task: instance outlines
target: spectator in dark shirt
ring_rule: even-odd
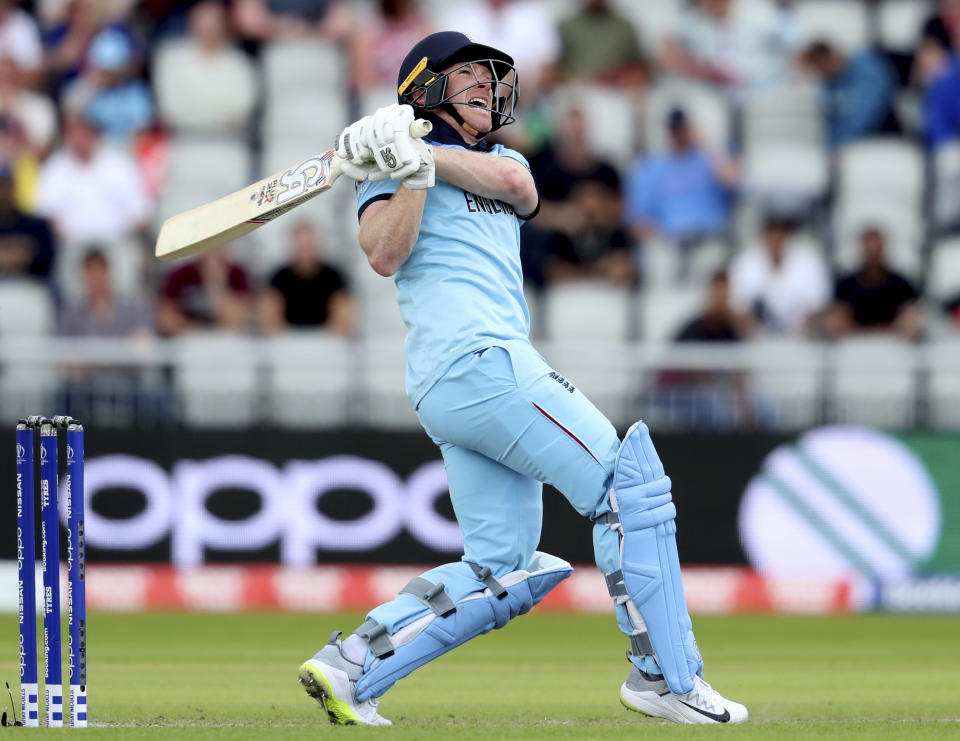
[[[745,403],[745,379],[741,372],[725,371],[669,369],[660,374],[658,386],[659,406],[673,417],[679,417],[688,423],[721,428],[731,427],[738,419],[742,423],[752,422],[752,411]],[[742,321],[730,305],[728,276],[721,270],[710,279],[704,308],[701,313],[687,322],[674,339],[678,342],[696,342],[725,343],[738,342],[747,335]]]
[[[45,279],[49,276],[54,253],[54,247],[52,231],[48,222],[44,219],[28,215],[19,210],[15,202],[15,187],[12,167],[7,163],[0,161],[0,276],[32,276]]]
[[[276,272],[260,296],[259,307],[260,327],[264,333],[271,334],[293,328],[325,328],[342,335],[351,335],[354,325],[354,308],[346,280],[338,271],[323,262],[321,245],[315,228],[309,222],[300,222],[293,230],[291,236],[291,262]]]
[[[248,275],[242,267],[229,261],[225,245],[205,251],[199,259],[173,271],[167,278],[162,288],[157,307],[157,327],[164,336],[175,336],[192,329],[214,329],[245,330],[249,319],[250,291]]]
[[[806,48],[801,56],[803,66],[821,79],[821,96],[827,127],[828,146],[838,147],[855,139],[883,131],[896,131],[891,104],[894,88],[893,72],[884,59],[874,51],[863,51],[847,57],[825,41],[817,41]]]
[[[558,29],[561,40],[561,49],[558,65],[559,74],[565,81],[578,80],[594,80],[606,84],[621,86],[641,86],[646,84],[648,75],[639,44],[637,31],[629,19],[615,11],[608,0],[582,0],[580,9],[574,14],[560,22]]]
[[[924,131],[928,145],[933,149],[960,139],[960,57],[956,47],[944,46],[938,38],[932,36],[923,38],[918,48],[915,59],[915,72],[924,89],[923,95]]]
[[[942,48],[948,49],[952,46],[960,46],[960,0],[940,0],[938,11],[926,21],[921,35],[925,39],[935,40]]]
[[[891,332],[910,340],[918,340],[922,329],[917,290],[908,280],[891,269],[885,261],[885,234],[874,226],[863,231],[860,237],[862,260],[860,267],[853,273],[843,278],[837,283],[834,302],[830,315],[830,326],[833,336],[838,337],[855,332]]]

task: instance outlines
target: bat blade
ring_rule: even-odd
[[[330,188],[341,173],[339,159],[331,149],[323,154],[315,155],[286,170],[277,173],[217,200],[169,218],[162,225],[155,248],[155,256],[163,262],[190,256],[245,235]],[[423,119],[416,119],[410,126],[410,136],[420,139],[432,130],[432,123]]]
[[[245,235],[330,188],[339,173],[339,167],[332,167],[334,152],[330,150],[324,154],[308,158],[294,167],[275,174],[212,202],[169,218],[164,222],[157,239],[155,256],[162,261],[190,256]]]

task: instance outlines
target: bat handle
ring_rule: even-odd
[[[417,139],[422,138],[432,131],[433,126],[430,121],[423,119],[416,119],[409,125],[409,133],[411,137]],[[342,173],[341,165],[342,160],[336,155],[332,158],[328,178],[328,182],[333,183]]]

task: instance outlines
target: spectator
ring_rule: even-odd
[[[738,168],[734,160],[725,154],[708,152],[699,143],[695,131],[684,110],[677,108],[670,112],[668,119],[669,137],[669,151],[650,154],[634,162],[628,173],[625,191],[626,216],[639,242],[657,234],[679,245],[685,254],[680,270],[684,272],[690,248],[705,238],[726,236],[729,225],[732,196],[738,180]]]
[[[88,118],[106,135],[122,143],[126,143],[137,133],[149,127],[153,120],[153,103],[148,86],[137,74],[137,62],[134,48],[129,38],[119,31],[107,27],[98,33],[93,40],[88,53],[88,64],[82,75],[73,83],[66,94],[71,106],[85,110]]]
[[[648,76],[638,40],[638,33],[629,19],[614,11],[610,6],[609,0],[581,0],[581,6],[578,12],[562,21],[558,27],[561,44],[558,67],[561,78],[566,81],[588,79],[614,85],[642,86],[646,84]]]
[[[19,66],[14,57],[3,51],[0,55],[0,116],[10,117],[16,121],[25,135],[27,144],[35,156],[42,159],[52,148],[57,131],[55,106],[47,96],[34,92],[27,87],[24,72]]]
[[[63,6],[66,11],[62,17],[51,19],[44,36],[46,47],[46,66],[51,76],[57,99],[81,75],[87,63],[87,56],[91,43],[99,31],[115,20],[110,14],[115,8],[102,0],[71,0]],[[115,28],[126,33],[132,38],[132,28],[121,18],[117,18]]]
[[[879,132],[896,130],[891,107],[894,90],[894,80],[891,68],[877,52],[863,51],[848,57],[823,40],[810,44],[801,55],[802,65],[821,80],[821,96],[826,125],[827,140],[830,147],[839,147],[853,140]]]
[[[680,17],[680,24],[660,50],[660,64],[666,72],[725,85],[737,93],[748,93],[757,88],[783,82],[788,75],[791,61],[802,40],[802,32],[792,12],[790,3],[779,2],[774,5],[737,4],[730,0],[695,0],[693,9]]]
[[[526,96],[536,96],[550,81],[550,74],[559,54],[560,42],[555,22],[542,0],[462,0],[446,10],[439,24],[443,29],[465,33],[475,42],[509,50],[515,61],[518,77]]]
[[[164,336],[173,337],[190,330],[207,329],[243,330],[247,328],[250,304],[250,287],[248,275],[242,267],[229,261],[226,247],[222,245],[203,253],[199,259],[175,270],[169,274],[162,288],[157,307],[157,327]]]
[[[308,222],[301,222],[292,230],[290,262],[275,273],[260,296],[259,307],[260,327],[265,334],[272,334],[294,328],[323,328],[345,336],[352,334],[354,325],[354,308],[347,282],[338,271],[324,263],[319,237],[315,228]]]
[[[0,276],[33,276],[44,279],[49,276],[54,255],[54,247],[51,228],[45,219],[29,215],[20,210],[15,202],[13,171],[8,163],[0,161]]]
[[[922,329],[917,290],[906,278],[892,270],[885,260],[885,234],[877,228],[869,227],[860,234],[861,264],[856,271],[838,281],[835,293],[835,299],[829,316],[831,334],[836,337],[856,332],[891,332],[909,340],[918,340]]]
[[[237,48],[229,32],[226,6],[219,0],[200,0],[190,11],[188,37],[164,45],[157,53],[154,70],[154,86],[160,118],[177,133],[193,132],[208,133],[243,133],[247,127],[256,101],[257,85],[255,70],[249,58]]]
[[[923,39],[933,40],[943,49],[954,47],[960,48],[960,0],[940,0],[938,9],[925,23],[921,34]]]
[[[915,64],[916,72],[924,89],[924,131],[928,145],[933,149],[960,139],[960,60],[954,47],[943,47],[938,39],[931,37],[923,38],[917,51]]]
[[[727,428],[739,419],[750,420],[749,409],[743,408],[745,379],[742,372],[668,369],[659,375],[657,399],[662,410],[691,424]],[[742,318],[731,308],[729,300],[729,283],[727,274],[722,271],[713,275],[709,283],[705,305],[701,313],[689,320],[675,337],[676,342],[729,343],[740,341],[746,336]]]
[[[743,318],[732,310],[729,300],[729,280],[726,271],[719,271],[710,278],[705,306],[702,312],[687,322],[674,339],[679,342],[734,342],[742,339],[748,334],[743,324]]]
[[[147,337],[153,334],[151,311],[142,301],[131,298],[119,298],[113,295],[110,264],[104,252],[96,246],[86,251],[82,261],[82,274],[83,290],[79,300],[65,304],[60,313],[59,326],[61,335],[76,337]]]
[[[761,245],[745,249],[735,256],[730,269],[731,303],[750,328],[772,335],[808,335],[813,333],[816,321],[829,302],[831,289],[828,270],[823,258],[813,251],[791,243],[793,223],[776,217],[768,217],[763,228]]]
[[[390,96],[395,96],[396,74],[408,50],[432,31],[430,24],[414,0],[378,0],[376,15],[358,26],[350,38],[350,67],[353,77],[353,89],[360,95],[383,90]],[[369,49],[377,49],[377,54],[371,54]]]
[[[336,42],[346,42],[353,27],[353,17],[348,3],[343,0],[234,0],[232,7],[233,24],[242,38],[257,41],[268,41],[313,36],[320,36]]]
[[[612,187],[601,180],[587,179],[574,185],[569,198],[572,207],[578,214],[579,224],[568,233],[559,235],[553,242],[554,249],[547,262],[547,281],[551,283],[566,280],[593,279],[600,278],[616,285],[631,287],[636,284],[637,274],[632,249],[633,244],[628,229],[623,225],[619,189]]]
[[[38,210],[52,220],[59,239],[70,244],[111,243],[136,234],[144,227],[151,214],[151,203],[143,180],[130,154],[101,143],[98,128],[82,114],[67,111],[64,122],[64,146],[53,153],[43,165],[39,187]]]
[[[524,263],[524,278],[536,287],[542,286],[546,279],[547,263],[558,250],[570,249],[555,243],[559,240],[568,241],[570,236],[584,227],[584,215],[572,197],[577,184],[590,181],[605,184],[611,192],[620,191],[620,177],[610,163],[598,159],[587,144],[585,116],[579,108],[572,107],[557,116],[557,127],[552,142],[531,158],[530,164],[540,191],[540,211],[535,219],[527,223],[521,231],[521,257]]]
[[[43,63],[43,48],[39,31],[32,17],[23,10],[17,7],[17,0],[0,0],[0,52],[11,57],[26,76],[28,87],[35,87],[41,82]]]
[[[37,156],[31,149],[21,125],[14,119],[5,115],[0,115],[0,160],[11,169],[13,175],[15,203],[20,210],[30,212],[34,209],[40,164]]]

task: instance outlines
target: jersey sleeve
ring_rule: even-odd
[[[357,215],[359,220],[367,206],[377,201],[389,199],[396,191],[402,181],[389,179],[375,182],[368,180],[360,181],[355,184],[355,188],[357,200]]]
[[[515,150],[507,148],[500,144],[496,144],[490,151],[500,157],[506,157],[517,161],[529,171],[531,170],[528,160],[521,154]],[[541,204],[538,188],[538,198],[536,206],[531,213],[524,215],[516,215],[522,224],[533,219],[539,213]]]

